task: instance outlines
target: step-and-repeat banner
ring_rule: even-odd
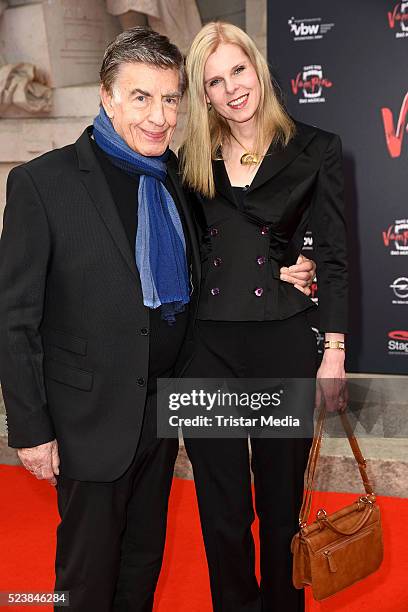
[[[319,0],[279,2],[268,0],[268,62],[282,89],[289,111],[296,119],[339,134],[342,138],[345,171],[350,263],[350,293],[351,325],[348,340],[348,369],[356,372],[408,374],[408,1],[382,0]],[[309,232],[305,238],[305,254],[313,258],[313,237]],[[314,297],[318,300],[318,278],[314,290]]]

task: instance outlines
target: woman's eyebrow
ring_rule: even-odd
[[[233,66],[230,70],[232,72],[245,63],[245,60],[244,60]],[[206,84],[213,80],[219,78],[223,78],[218,75],[215,75],[210,78],[205,80],[205,82]]]

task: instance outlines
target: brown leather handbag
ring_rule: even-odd
[[[359,468],[366,494],[360,497],[352,504],[330,515],[323,509],[318,509],[315,522],[307,525],[311,507],[313,483],[321,443],[326,407],[320,411],[305,473],[305,487],[302,505],[299,516],[300,531],[292,537],[291,550],[293,554],[293,584],[298,590],[310,584],[315,600],[322,600],[357,582],[375,571],[380,567],[383,557],[383,544],[380,511],[376,503],[376,498],[366,472],[366,464],[345,413],[340,414],[348,439]]]

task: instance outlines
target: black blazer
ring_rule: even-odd
[[[36,446],[57,437],[61,461],[61,473],[78,480],[110,481],[120,477],[132,460],[140,433],[148,374],[149,340],[149,311],[143,304],[140,281],[133,254],[104,175],[94,154],[87,129],[75,144],[51,152],[12,170],[8,180],[3,232],[0,244],[0,377],[7,412],[9,445],[16,448]],[[169,177],[179,198],[191,236],[193,285],[198,289],[200,273],[199,254],[194,225],[177,176],[177,160],[173,153],[168,165]],[[195,312],[195,300],[190,311]]]
[[[319,295],[320,331],[347,332],[347,266],[341,143],[339,136],[296,121],[297,133],[285,149],[275,150],[271,147],[262,162],[249,188],[244,191],[241,204],[231,187],[223,161],[213,161],[213,167],[217,196],[212,200],[191,193],[190,199],[201,234],[202,282],[198,318],[217,320],[264,320],[285,319],[300,311],[316,308],[313,301],[289,283],[278,280],[280,266],[295,263],[303,245],[303,237],[308,228],[312,229],[314,250],[312,257],[316,260]]]

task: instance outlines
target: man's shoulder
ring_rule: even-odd
[[[38,157],[14,167],[10,172],[8,176],[7,182],[11,185],[13,181],[17,181],[28,182],[41,192],[48,192],[59,187],[67,192],[69,185],[77,174],[78,164],[77,156],[74,143],[57,149],[47,152]]]
[[[85,159],[87,154],[87,149],[91,150],[90,143],[90,132],[88,126],[74,143],[49,151],[37,157],[14,168],[10,174],[27,173],[35,182],[40,181],[44,184],[65,178],[71,180],[73,175],[75,175],[80,167],[80,160],[81,154],[85,152]]]
[[[33,177],[50,176],[60,172],[70,166],[78,166],[75,144],[70,144],[63,147],[49,151],[37,157],[18,166],[16,169],[22,169],[29,173]]]

